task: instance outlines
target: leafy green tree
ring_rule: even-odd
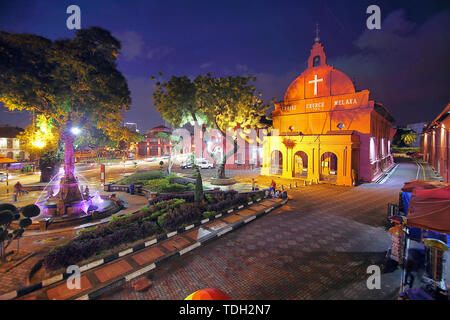
[[[408,146],[412,146],[410,145],[415,142],[417,138],[417,135],[412,131],[405,133],[401,135],[401,139],[403,143],[404,143]]]
[[[88,130],[92,127],[99,129],[113,140],[121,140],[124,133],[122,111],[128,110],[131,103],[130,92],[125,78],[117,69],[116,61],[121,47],[119,41],[111,35],[109,31],[96,27],[78,30],[73,39],[60,39],[53,41],[33,34],[14,34],[0,31],[0,101],[10,110],[26,110],[33,111],[37,115],[43,115],[52,120],[55,127],[61,132],[66,129],[68,123],[74,123],[83,131]]]
[[[235,133],[238,128],[247,129],[261,127],[260,118],[266,114],[269,105],[264,103],[261,98],[262,94],[256,94],[254,84],[256,78],[250,75],[246,77],[236,76],[214,78],[209,73],[205,75],[199,75],[193,81],[186,76],[178,77],[173,76],[166,82],[156,81],[153,96],[154,103],[161,116],[175,127],[181,127],[189,121],[199,128],[203,125],[208,129],[214,128],[218,130],[224,139],[229,139],[234,148],[223,154],[221,159],[215,159],[217,164],[217,178],[225,178],[225,166],[227,159],[237,151],[237,137]],[[204,139],[209,140],[208,130],[206,129]],[[209,153],[214,158],[215,154]]]

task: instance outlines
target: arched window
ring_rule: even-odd
[[[313,59],[313,67],[319,66],[321,61],[321,57],[319,56],[315,56]]]
[[[321,173],[320,171],[321,180],[323,180],[331,182],[336,182],[338,166],[337,155],[331,152],[325,152],[321,157]]]
[[[271,167],[270,174],[275,175],[282,175],[283,167],[283,159],[282,154],[280,151],[276,150],[274,150],[271,155]]]
[[[297,151],[294,156],[294,177],[305,178],[307,177],[308,165],[308,158],[307,154],[303,151]]]

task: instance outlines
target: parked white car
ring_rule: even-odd
[[[214,168],[214,164],[205,159],[195,159],[195,164],[201,169],[210,169]],[[190,160],[183,163],[182,162],[181,168],[183,169],[192,168],[193,166],[192,161]]]

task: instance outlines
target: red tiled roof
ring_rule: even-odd
[[[13,138],[18,137],[16,136],[25,130],[23,129],[18,127],[6,125],[0,125],[0,138]]]

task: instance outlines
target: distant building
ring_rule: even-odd
[[[25,160],[29,158],[29,154],[22,150],[20,144],[20,139],[16,137],[25,130],[18,127],[6,125],[0,125],[0,155],[15,160],[21,161]]]
[[[126,122],[125,124],[124,122],[124,126],[130,130],[130,131],[135,132],[139,132],[138,127],[137,129],[137,124],[135,123]]]
[[[411,144],[411,147],[416,147],[416,148],[420,147],[421,144],[422,134],[424,130],[427,126],[427,123],[423,122],[418,122],[420,123],[407,124],[407,128],[415,132],[416,136],[417,136],[416,141]]]
[[[450,102],[446,107],[426,128],[423,134],[423,139],[421,145],[421,150],[423,154],[424,160],[431,164],[438,172],[443,177],[443,181],[450,183]]]
[[[147,131],[144,135],[144,139],[140,142],[139,142],[137,146],[138,150],[138,157],[145,157],[160,156],[169,155],[171,151],[172,145],[168,138],[162,138],[158,137],[158,133],[165,133],[170,136],[172,130],[164,126],[157,126]]]
[[[239,129],[234,130],[237,140],[238,145],[234,153],[227,158],[225,165],[225,169],[236,169],[247,170],[261,167],[263,160],[263,140],[266,132],[272,125],[272,121],[267,119],[266,117],[261,117],[259,127],[254,129],[250,135],[245,135],[243,131]],[[217,131],[209,131],[209,139],[207,143],[204,142],[198,143],[199,148],[192,149],[195,154],[196,158],[204,158],[213,163],[216,162],[214,158],[218,159],[222,159],[224,150],[229,150],[234,147],[230,145],[230,142]],[[214,157],[210,156],[214,153]]]

